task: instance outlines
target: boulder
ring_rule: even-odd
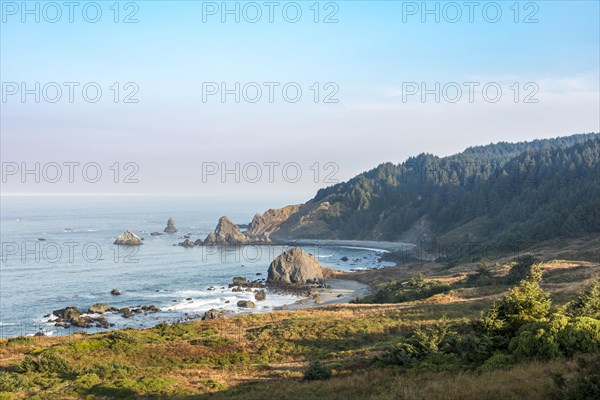
[[[237,302],[237,306],[243,308],[255,308],[255,303],[249,300],[241,300]]]
[[[114,295],[116,296],[121,295],[120,291],[117,289],[112,289],[110,293],[112,294],[110,295]]]
[[[130,318],[132,316],[132,312],[130,308],[124,308],[119,311],[122,313],[122,317],[125,318]]]
[[[115,241],[114,244],[120,245],[124,245],[133,246],[142,245],[142,239],[129,230],[125,230]]]
[[[96,327],[105,329],[109,327],[109,324],[105,317],[101,316],[96,319]]]
[[[303,284],[324,278],[323,277],[323,268],[314,257],[298,247],[295,247],[284,252],[275,259],[270,265],[268,272],[268,277],[267,281],[273,283],[298,284]]]
[[[255,293],[255,300],[259,301],[263,301],[266,300],[266,293],[264,290],[260,290]]]
[[[167,225],[165,229],[164,228],[164,232],[169,233],[174,233],[178,231],[176,227],[175,226],[173,219],[170,217],[167,222]]]
[[[104,303],[97,303],[89,307],[88,312],[91,313],[96,313],[101,314],[106,312],[110,310],[110,308],[108,304]]]
[[[221,318],[223,316],[223,312],[216,309],[211,309],[207,311],[206,311],[202,317],[201,319],[204,320],[209,320]]]
[[[68,321],[73,318],[75,317],[79,317],[82,313],[77,307],[65,307],[67,308],[56,310],[55,309],[52,313],[60,319],[63,320]]]
[[[239,286],[247,283],[247,279],[243,277],[234,277],[232,281],[233,283],[233,285]]]
[[[179,243],[179,246],[186,247],[186,248],[190,248],[195,246],[195,243],[188,238],[186,238],[183,242]]]
[[[93,320],[91,317],[85,317],[79,316],[77,317],[72,317],[69,321],[72,326],[74,326],[82,328],[88,328],[92,326]]]

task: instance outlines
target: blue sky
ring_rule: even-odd
[[[307,200],[325,183],[306,179],[293,184],[279,179],[272,183],[201,182],[196,178],[202,162],[298,162],[305,173],[313,162],[338,164],[337,178],[344,180],[383,161],[398,162],[421,151],[444,155],[457,152],[468,146],[504,140],[524,140],[600,130],[599,1],[554,1],[518,2],[519,22],[515,24],[514,1],[496,2],[503,14],[495,24],[485,21],[481,10],[493,2],[479,2],[470,24],[464,2],[455,2],[464,14],[459,22],[435,21],[431,14],[422,23],[420,13],[402,16],[411,6],[422,8],[423,2],[377,1],[319,2],[319,20],[335,9],[338,23],[314,23],[313,1],[297,2],[303,14],[298,23],[285,22],[279,9],[291,2],[278,2],[273,24],[267,21],[265,2],[257,2],[264,16],[258,23],[234,22],[231,15],[224,24],[219,14],[202,16],[207,7],[222,7],[223,2],[165,1],[137,1],[137,23],[113,23],[112,1],[99,2],[103,13],[99,23],[87,23],[76,10],[71,24],[65,15],[56,23],[34,22],[32,16],[23,24],[19,10],[12,16],[14,2],[2,2],[0,74],[4,83],[97,82],[104,91],[100,102],[20,102],[18,96],[9,96],[2,106],[2,160],[15,162],[92,161],[109,166],[113,161],[138,163],[140,182],[134,188],[106,183],[91,186],[84,183],[32,184],[10,181],[2,186],[5,192],[175,193],[277,197],[283,203]],[[221,102],[217,95],[202,103],[202,83],[297,82],[304,92],[299,102],[291,104],[278,97],[273,103]],[[410,82],[443,85],[450,82],[496,83],[504,90],[498,103],[485,102],[477,90],[474,102],[419,101],[419,95],[402,102],[403,84]],[[110,87],[114,83],[134,82],[139,88],[137,104],[112,103]],[[312,83],[319,82],[322,97],[324,83],[331,82],[338,86],[337,103],[312,102]],[[526,83],[535,83],[537,104],[523,103]],[[134,8],[121,1],[120,20]],[[520,90],[516,104],[510,88],[516,81]],[[534,10],[537,23],[523,23],[523,19]],[[427,7],[449,7],[447,2],[427,2]],[[250,2],[238,2],[240,10]]]

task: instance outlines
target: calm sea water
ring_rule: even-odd
[[[157,197],[3,197],[1,202],[0,337],[30,335],[40,331],[53,335],[71,333],[72,329],[56,328],[47,316],[54,310],[73,305],[85,311],[90,305],[103,302],[118,308],[153,304],[162,309],[159,313],[137,314],[127,320],[116,314],[105,315],[118,328],[131,327],[138,328],[149,327],[163,321],[171,322],[195,317],[212,308],[221,308],[240,313],[235,303],[241,299],[253,299],[253,293],[234,293],[227,286],[235,275],[253,279],[266,278],[269,263],[286,248],[282,246],[250,246],[225,249],[197,248],[188,249],[175,245],[183,240],[182,235],[190,233],[192,240],[205,237],[215,226],[220,216],[227,215],[236,223],[248,223],[256,212],[264,212],[262,204],[220,203],[191,198]],[[385,266],[390,264],[377,262],[380,252],[371,249],[304,246],[306,250],[317,256],[324,266],[342,270]],[[258,303],[253,312],[263,312],[298,300],[292,296],[268,293],[266,301]],[[144,238],[144,245],[133,249],[113,245],[114,240],[126,228]],[[150,232],[163,232],[168,217],[173,217],[180,232],[151,237]],[[115,288],[121,290],[122,296],[111,296],[110,291]],[[341,256],[347,256],[351,261],[341,262]]]

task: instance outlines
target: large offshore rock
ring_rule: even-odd
[[[165,229],[164,228],[164,232],[169,233],[174,233],[178,231],[178,230],[175,226],[173,219],[170,217],[167,222],[167,225]]]
[[[122,234],[118,236],[114,243],[114,244],[121,245],[130,245],[128,246],[137,245],[141,245],[143,244],[141,238],[139,237],[129,230],[125,230]]]
[[[268,272],[268,277],[267,281],[272,283],[301,284],[315,281],[323,278],[323,268],[314,257],[297,246],[284,252],[275,259],[270,265]]]
[[[241,233],[239,226],[235,224],[227,217],[223,215],[220,219],[214,232],[208,235],[204,243],[207,244],[247,244],[249,241],[245,234]]]

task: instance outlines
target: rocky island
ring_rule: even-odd
[[[114,244],[121,245],[134,246],[141,245],[143,244],[142,239],[129,230],[125,230],[122,234],[118,236],[114,243]]]
[[[204,240],[199,239],[194,242],[188,238],[178,245],[185,247],[220,245],[251,245],[272,244],[271,235],[276,233],[279,229],[282,223],[286,221],[295,213],[299,210],[300,205],[291,205],[278,209],[270,209],[261,215],[256,213],[246,231],[242,232],[239,225],[234,223],[226,216],[220,218],[214,231],[208,234]]]
[[[164,230],[165,233],[174,233],[178,231],[178,230],[175,225],[174,221],[171,216],[167,221],[167,225],[165,229]]]
[[[234,224],[228,217],[224,216],[219,219],[217,226],[214,231],[208,234],[204,241],[200,239],[193,241],[188,238],[179,244],[180,246],[187,247],[201,246],[224,245],[245,245],[268,244],[272,243],[268,237],[263,235],[255,236],[241,231],[238,225]]]

